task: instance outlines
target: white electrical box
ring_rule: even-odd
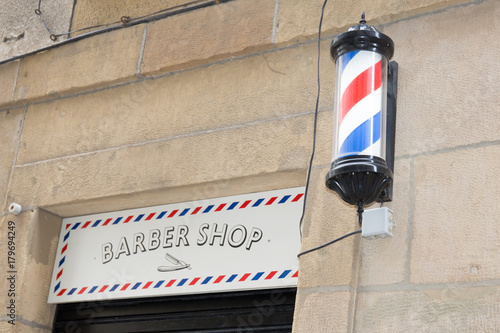
[[[393,236],[392,232],[395,225],[393,218],[393,213],[390,209],[386,207],[381,207],[383,208],[378,208],[366,210],[363,212],[362,229],[362,237],[369,239],[384,238],[388,236],[392,237]]]

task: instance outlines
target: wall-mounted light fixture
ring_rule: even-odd
[[[382,202],[392,200],[396,103],[397,63],[389,62],[394,52],[394,44],[391,38],[381,33],[372,26],[366,24],[363,11],[360,22],[334,38],[331,45],[331,54],[336,63],[336,79],[334,141],[332,166],[326,177],[326,186],[336,192],[345,202],[357,206],[360,225],[362,221],[363,206],[375,201]]]

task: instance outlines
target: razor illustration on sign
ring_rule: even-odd
[[[176,266],[160,266],[156,269],[160,272],[165,272],[176,271],[184,269],[191,269],[190,264],[186,264],[185,262],[178,259],[174,257],[168,253],[166,253],[165,258],[170,262]]]

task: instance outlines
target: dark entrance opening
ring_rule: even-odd
[[[233,332],[291,332],[296,292],[296,288],[234,292],[192,295],[144,298],[107,301],[61,304],[57,306],[53,332],[96,333],[171,332],[201,332],[205,333],[214,332],[220,333]]]

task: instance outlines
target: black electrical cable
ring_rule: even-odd
[[[316,247],[302,252],[297,255],[297,257],[299,257],[303,255],[317,250],[332,244],[343,239],[348,237],[362,232],[362,230],[356,230],[356,231],[349,233],[340,237],[336,239],[321,245]]]
[[[320,90],[320,71],[321,37],[321,31],[324,14],[324,10],[328,0],[325,0],[322,6],[318,32],[318,48],[317,71],[317,88],[318,86],[317,94],[314,117],[313,144],[311,156],[308,169],[304,198],[302,214],[299,225],[300,237],[302,240],[302,230],[303,220],[305,213],[306,204],[311,172],[313,160],[314,159],[316,142],[317,122],[319,108]],[[362,232],[362,230],[357,230],[326,243],[311,249],[302,252],[297,255],[297,258],[305,254],[318,250],[334,243],[348,237]]]
[[[302,228],[305,211],[308,192],[311,172],[314,157],[315,153],[316,142],[317,122],[318,114],[319,110],[320,88],[320,62],[321,30],[324,13],[324,10],[328,0],[325,0],[322,6],[321,14],[320,18],[318,34],[318,48],[317,71],[317,95],[315,108],[314,117],[313,138],[312,151],[309,163],[306,181],[302,213],[300,220],[299,225],[300,238],[302,239]]]
[[[20,59],[55,48],[87,38],[117,30],[136,25],[143,24],[162,19],[175,15],[225,2],[233,1],[235,0],[208,0],[188,7],[178,6],[165,9],[162,13],[139,19],[133,18],[126,18],[125,22],[120,20],[117,25],[103,24],[95,27],[104,27],[104,28],[92,31],[68,38],[56,43],[22,54],[5,59],[0,61],[0,65]],[[67,33],[57,34],[53,34],[49,28],[50,38],[54,41],[56,41],[58,37],[76,32],[77,31],[71,31]],[[39,8],[34,12],[38,15],[43,14]],[[80,31],[94,27],[88,27],[77,30]],[[183,7],[178,9],[172,10],[170,9],[179,7]]]
[[[227,1],[229,0],[197,0],[181,4],[176,6],[170,7],[145,15],[136,17],[122,16],[118,21],[107,23],[90,26],[75,30],[70,31],[63,33],[54,34],[46,23],[44,19],[43,14],[41,10],[41,0],[39,0],[38,8],[34,12],[39,15],[45,26],[50,35],[51,38],[54,42],[59,37],[64,36],[83,31],[103,27],[107,27],[118,24],[126,26],[130,26],[130,23],[137,21],[144,22],[143,20],[168,12],[176,13],[178,11],[183,12],[184,9],[189,8],[201,8],[200,3],[202,7],[209,5],[208,3],[213,4],[218,4],[218,3]]]

